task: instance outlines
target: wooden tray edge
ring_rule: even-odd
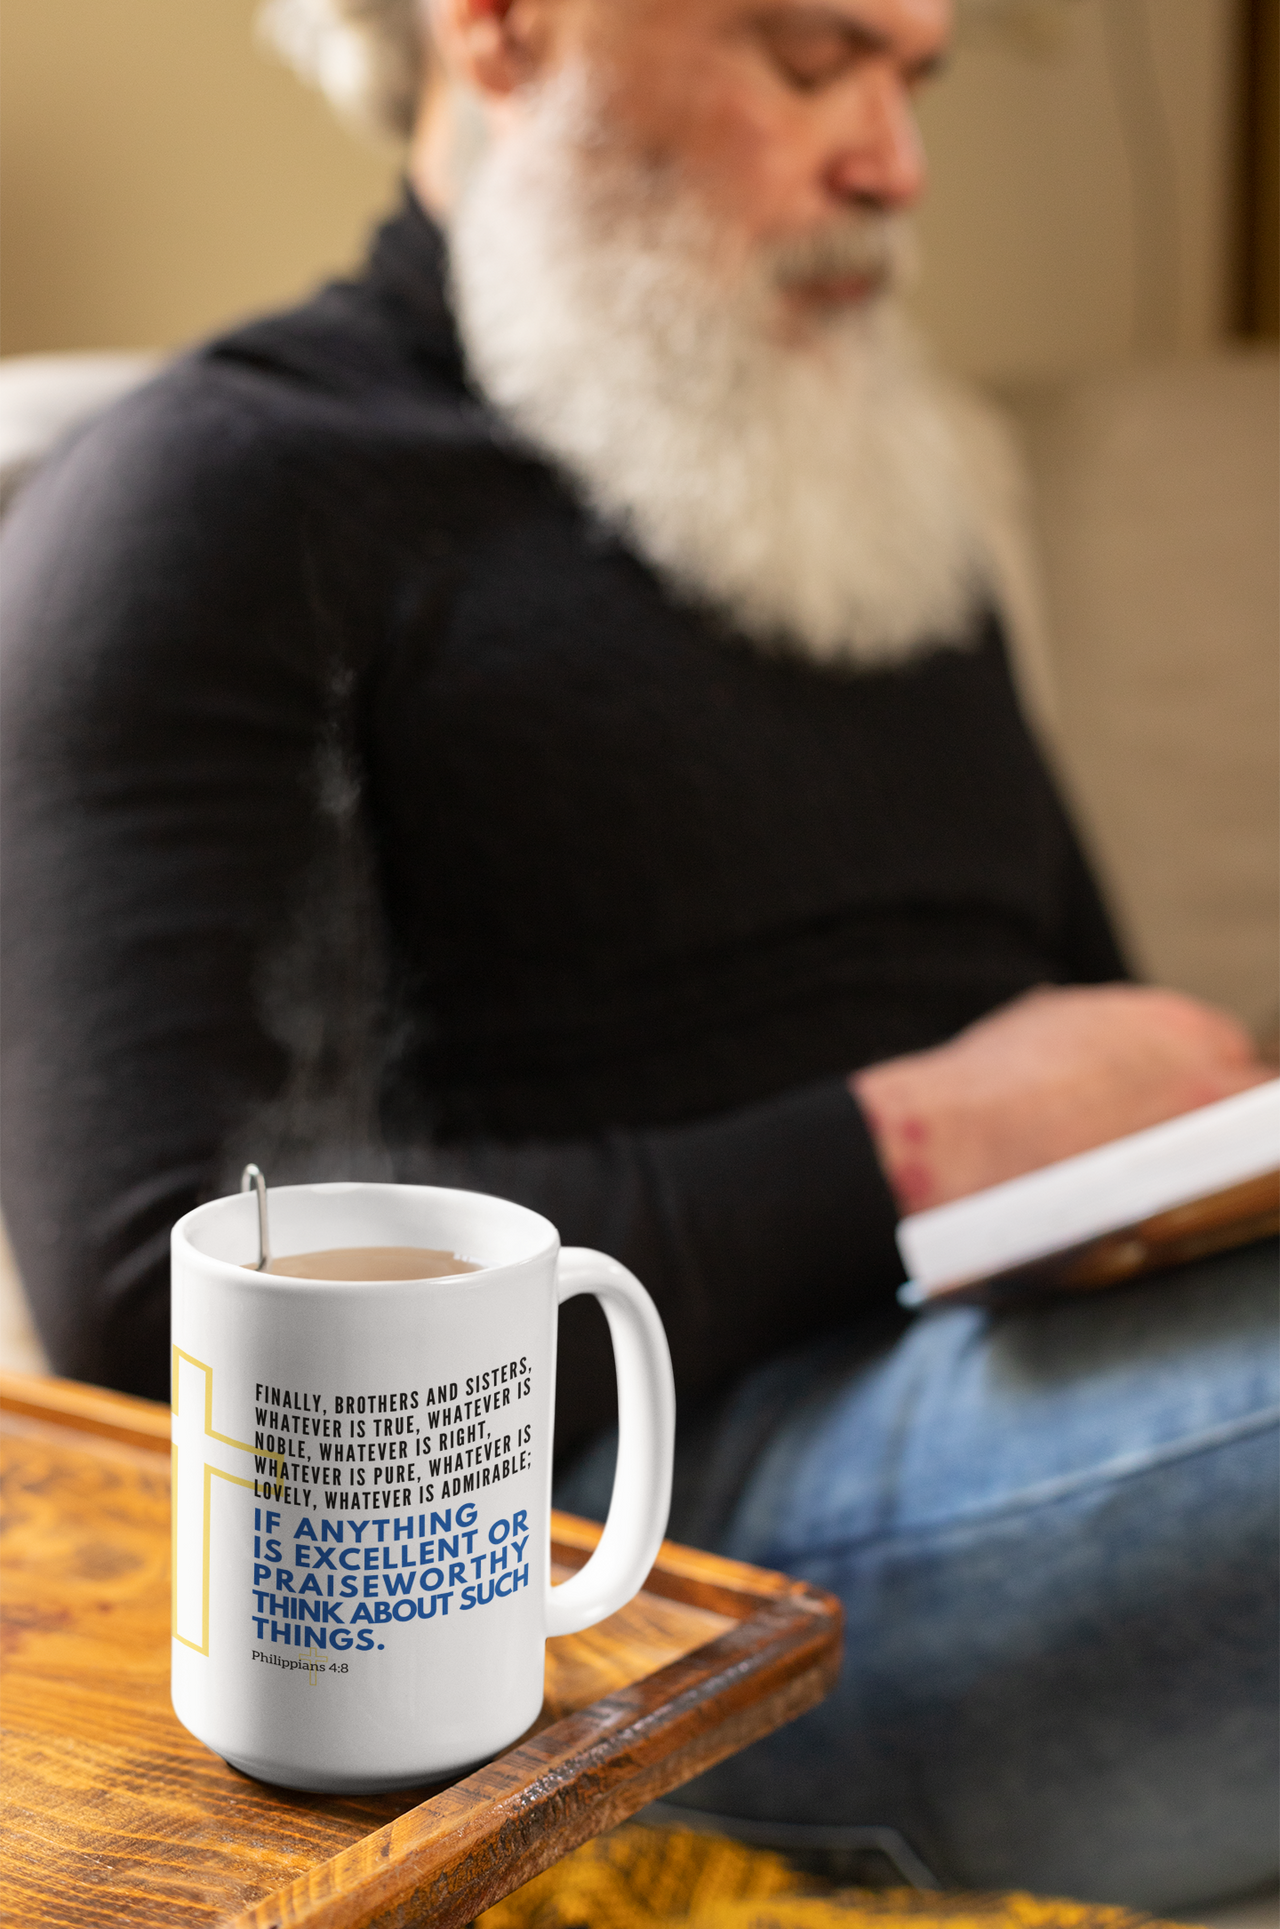
[[[649,1592],[741,1619],[755,1612],[764,1601],[794,1596],[806,1587],[785,1574],[752,1566],[665,1539],[643,1588]],[[600,1524],[552,1509],[551,1518],[552,1557],[568,1567],[580,1566],[594,1549],[602,1531]]]
[[[223,1929],[388,1929],[414,1921],[429,1921],[434,1929],[463,1929],[474,1917],[578,1846],[712,1765],[813,1707],[829,1692],[839,1671],[843,1614],[835,1597],[793,1582],[797,1595],[771,1600],[715,1641],[562,1720],[230,1920]],[[772,1678],[765,1694],[756,1686],[762,1672]]]
[[[168,1454],[171,1446],[171,1410],[161,1403],[58,1377],[26,1375],[0,1369],[0,1410],[112,1439],[148,1451]]]

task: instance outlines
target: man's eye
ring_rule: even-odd
[[[764,44],[771,61],[789,84],[803,91],[815,90],[838,79],[856,59],[856,51],[847,33],[832,28],[776,25],[765,29],[763,33]]]

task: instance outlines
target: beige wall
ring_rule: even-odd
[[[1150,351],[1205,348],[1222,334],[1230,306],[1237,10],[1234,0],[1068,0],[1065,5],[1001,4],[991,6],[1004,31],[969,29],[950,71],[925,100],[922,116],[933,167],[933,185],[922,216],[926,275],[919,306],[949,361],[970,372],[1005,381],[1048,377]]]
[[[356,259],[367,224],[395,193],[396,160],[363,147],[335,125],[321,103],[252,43],[253,0],[4,0],[0,34],[0,266],[0,345],[5,353],[74,348],[164,346],[181,342],[243,312],[289,298],[322,274]]]
[[[357,256],[364,230],[394,192],[396,157],[371,151],[334,126],[323,106],[252,44],[253,0],[5,0],[3,14],[0,346],[6,351],[177,344],[245,310],[280,301]],[[1220,332],[1226,308],[1232,69],[1237,0],[973,0],[975,22],[923,111],[936,182],[923,222],[928,270],[918,303],[945,357],[961,368],[1004,381],[1044,377],[1151,348],[1204,346]]]

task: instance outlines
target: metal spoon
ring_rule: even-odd
[[[241,1193],[256,1190],[257,1200],[260,1257],[254,1269],[260,1272],[268,1270],[271,1260],[267,1206],[266,1185],[263,1173],[255,1163],[249,1163],[244,1168],[241,1181]]]

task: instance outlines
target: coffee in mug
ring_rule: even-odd
[[[276,1188],[269,1194],[273,1269],[260,1272],[256,1201],[245,1192],[195,1209],[172,1232],[174,1515],[172,1700],[180,1721],[233,1766],[264,1781],[312,1791],[375,1792],[459,1775],[510,1745],[534,1722],[542,1702],[545,1639],[601,1621],[639,1590],[658,1551],[670,1502],[674,1388],[662,1322],[640,1283],[615,1260],[585,1249],[561,1249],[554,1226],[528,1209],[484,1195],[429,1187],[347,1183]],[[557,1305],[584,1291],[600,1298],[611,1327],[618,1378],[620,1441],[612,1502],[600,1544],[583,1569],[558,1587],[549,1583],[549,1518]]]
[[[273,1258],[263,1267],[252,1267],[279,1276],[347,1281],[412,1280],[446,1277],[479,1270],[478,1264],[455,1254],[429,1248],[402,1246],[372,1246],[348,1248],[337,1248]]]

